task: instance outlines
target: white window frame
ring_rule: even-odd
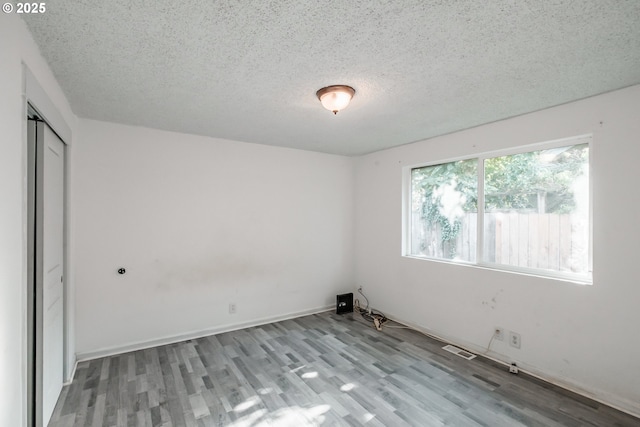
[[[433,161],[405,166],[402,171],[403,180],[402,203],[402,256],[412,259],[461,265],[534,276],[564,280],[579,284],[592,284],[593,248],[593,181],[592,177],[593,143],[593,138],[592,134],[586,134],[544,142],[536,143],[460,157],[441,159]],[[513,155],[561,147],[587,144],[589,149],[589,192],[588,227],[589,231],[588,244],[588,274],[552,271],[540,269],[485,262],[484,257],[484,161],[491,158]],[[411,228],[412,192],[411,171],[414,169],[471,159],[475,159],[478,163],[478,207],[477,222],[476,261],[451,260],[427,256],[417,256],[411,254]]]

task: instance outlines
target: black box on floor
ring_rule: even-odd
[[[349,313],[353,312],[353,293],[347,293],[345,294],[337,295],[337,300],[336,313],[339,314]]]

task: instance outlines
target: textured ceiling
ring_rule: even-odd
[[[78,116],[88,118],[257,143],[348,155],[362,154],[447,133],[640,83],[640,0],[564,0],[456,1],[450,0],[382,1],[344,0],[322,1],[287,0],[253,1],[98,0],[92,1],[64,0],[48,3],[46,14],[23,16]],[[336,116],[323,109],[315,96],[316,89],[333,84],[349,84],[357,90],[351,105]]]

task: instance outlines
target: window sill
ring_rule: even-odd
[[[549,272],[548,274],[544,271],[539,271],[523,268],[484,263],[476,263],[464,261],[457,261],[435,258],[423,257],[412,255],[401,255],[404,258],[421,261],[425,261],[434,262],[469,268],[475,268],[503,273],[520,275],[558,281],[579,285],[593,285],[592,277],[588,276],[568,273],[565,274],[561,273]]]

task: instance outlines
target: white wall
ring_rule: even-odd
[[[77,283],[77,346],[80,359],[209,331],[213,332],[335,305],[335,295],[353,289],[353,160],[346,157],[208,138],[81,119],[79,137],[82,143],[76,151],[74,180]],[[228,304],[237,303],[237,314],[229,314]],[[116,274],[119,267],[126,267],[126,275]]]
[[[15,15],[4,14],[0,14],[0,129],[2,153],[0,157],[0,359],[0,426],[21,426],[25,420],[26,370],[26,249],[26,201],[25,197],[26,159],[26,120],[23,98],[22,61],[31,70],[57,110],[72,130],[76,120],[61,90],[28,31],[24,22]]]
[[[373,306],[394,317],[479,352],[485,350],[496,326],[521,333],[522,349],[513,349],[504,342],[493,342],[491,356],[509,362],[514,361],[527,370],[640,415],[640,342],[638,338],[640,289],[638,282],[637,257],[640,238],[640,193],[637,186],[640,181],[640,85],[630,88],[511,119],[361,157],[356,163],[356,282],[364,287]],[[592,286],[431,261],[401,257],[402,168],[406,166],[593,132],[592,146],[594,279]]]

